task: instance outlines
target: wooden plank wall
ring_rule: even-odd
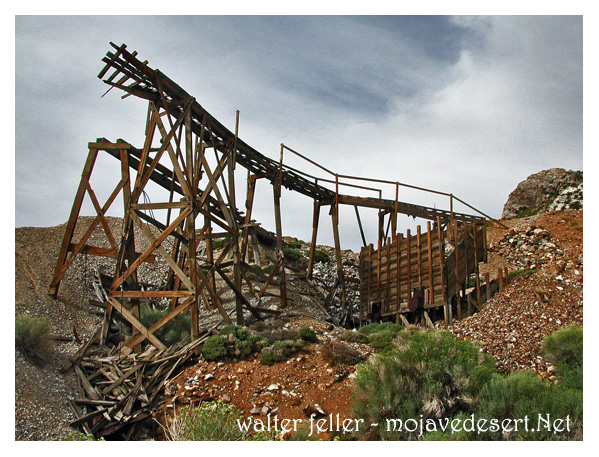
[[[381,318],[408,312],[408,303],[412,289],[425,288],[425,309],[443,306],[450,300],[467,280],[469,275],[477,271],[478,262],[484,261],[486,248],[484,227],[473,224],[451,223],[442,231],[437,223],[433,228],[429,221],[425,231],[418,226],[415,234],[408,230],[405,235],[399,234],[377,250],[371,245],[362,248],[360,255],[361,289],[360,314],[361,320],[372,320],[372,304],[380,304]],[[458,239],[457,257],[454,251],[446,257],[443,252],[445,238],[453,244],[453,240]]]
[[[447,296],[450,298],[456,294],[456,290],[467,281],[467,277],[475,271],[476,265],[480,262],[485,260],[485,237],[484,228],[480,225],[477,229],[474,224],[457,224],[453,223],[448,228],[452,234],[452,239],[457,239],[457,258],[455,249],[445,259],[447,278]],[[457,282],[456,279],[456,271],[457,273]]]
[[[414,234],[408,230],[406,235],[399,234],[396,238],[378,250],[374,250],[373,244],[362,248],[360,257],[361,283],[361,319],[368,320],[367,316],[372,310],[371,304],[380,303],[382,317],[408,311],[408,301],[413,288],[423,288],[427,289],[425,296],[425,307],[440,306],[444,305],[444,297],[442,250],[441,235],[437,229],[433,229],[429,221],[426,231],[422,232],[420,226]]]

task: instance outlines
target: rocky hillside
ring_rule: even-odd
[[[533,370],[543,377],[553,378],[555,368],[544,361],[540,354],[541,340],[553,331],[575,324],[583,329],[583,210],[571,210],[547,213],[503,222],[509,229],[495,228],[489,230],[489,261],[485,268],[507,267],[510,273],[503,292],[485,303],[478,313],[453,325],[450,330],[461,338],[480,342],[483,352],[488,352],[495,358],[498,371],[505,372],[525,368]]]
[[[502,219],[509,219],[534,215],[546,212],[573,209],[581,209],[583,204],[583,171],[569,171],[559,168],[553,168],[531,175],[525,180],[518,184],[517,188],[510,194],[502,213]]]

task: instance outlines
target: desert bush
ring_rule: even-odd
[[[359,332],[355,330],[346,330],[337,337],[341,340],[352,343],[368,344],[369,340],[368,336],[363,333]]]
[[[191,321],[191,317],[189,313],[181,312],[153,333],[168,346],[181,341],[185,341],[190,339]],[[140,308],[140,322],[148,328],[152,326],[166,315],[171,310],[168,308],[162,309],[149,305],[142,305]]]
[[[48,317],[36,318],[26,315],[17,315],[15,321],[15,346],[23,355],[27,359],[36,365],[42,367],[49,361],[52,356],[53,350],[53,344],[49,337],[50,323]]]
[[[310,343],[314,343],[318,342],[318,338],[316,332],[311,328],[307,326],[302,326],[299,330],[302,341],[303,340]]]
[[[218,250],[222,248],[225,244],[230,242],[230,238],[229,237],[225,237],[225,238],[212,241],[211,246],[213,250]]]
[[[227,325],[222,329],[218,335],[213,335],[204,342],[202,349],[202,354],[205,359],[209,361],[213,361],[228,357],[233,357],[243,359],[260,350],[264,344],[264,340],[259,336],[254,334],[244,327],[233,325]]]
[[[314,262],[316,262],[327,263],[329,260],[329,255],[324,252],[320,250],[315,250],[314,255]]]
[[[528,418],[530,422],[527,431],[522,425],[517,431],[491,432],[482,433],[475,438],[489,440],[561,440],[566,439],[575,440],[582,439],[583,401],[582,390],[564,388],[561,386],[551,385],[539,378],[529,371],[522,370],[514,372],[504,376],[497,376],[481,389],[477,415],[489,419],[496,419],[500,422],[506,419]],[[569,417],[571,422],[570,431],[565,433],[555,433],[538,426],[540,417],[547,418],[548,414],[552,422],[556,419],[565,419]]]
[[[353,366],[364,361],[365,357],[352,347],[344,343],[334,341],[329,344],[323,346],[323,356],[331,366]]]
[[[293,241],[289,243],[288,242],[288,247],[296,250],[301,248],[303,244],[306,244],[299,241]]]
[[[365,334],[368,338],[368,343],[375,349],[380,352],[386,351],[391,349],[393,339],[397,337],[404,327],[391,322],[386,322],[382,323],[372,323],[362,327],[359,330],[360,333]]]
[[[227,357],[227,348],[225,344],[225,338],[218,335],[213,335],[204,342],[202,348],[202,355],[205,359],[209,361],[213,361],[221,359]]]
[[[262,350],[261,363],[270,366],[282,361],[286,361],[289,357],[302,349],[304,344],[303,340],[300,339],[296,340],[283,340],[277,341],[271,346],[267,347]]]
[[[85,433],[78,431],[74,430],[66,435],[60,437],[53,441],[96,441],[96,439],[93,435],[89,435]],[[105,441],[104,437],[97,440],[98,441]]]
[[[295,249],[288,247],[287,247],[283,249],[283,255],[287,260],[294,261],[298,260],[302,256],[300,252]]]
[[[270,275],[272,272],[275,266],[274,264],[269,264],[265,266],[262,269],[265,274]]]
[[[417,331],[407,328],[398,333],[393,349],[376,355],[367,362],[358,366],[354,390],[352,395],[354,417],[365,419],[366,430],[373,423],[378,423],[375,433],[382,439],[403,439],[414,438],[413,434],[405,431],[388,431],[384,425],[386,419],[432,418],[449,418],[461,412],[469,412],[474,410],[478,393],[484,384],[490,380],[494,373],[494,362],[488,354],[483,353],[470,342],[460,340],[449,332],[443,331]]]
[[[174,441],[239,441],[248,439],[249,437],[247,432],[240,429],[237,421],[244,421],[243,416],[239,410],[233,405],[220,402],[202,404],[200,407],[183,407],[179,409],[167,423],[164,429],[167,440]]]
[[[541,346],[543,357],[557,368],[560,381],[564,386],[579,389],[583,389],[583,332],[579,327],[572,325],[570,327],[558,330],[552,333],[544,338]]]

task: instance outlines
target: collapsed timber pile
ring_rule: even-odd
[[[150,344],[142,354],[131,353],[124,355],[118,352],[122,347],[116,347],[106,355],[82,356],[73,363],[78,383],[78,398],[69,399],[69,403],[76,417],[69,425],[75,428],[80,427],[86,434],[101,437],[112,435],[119,433],[126,441],[135,433],[138,425],[144,420],[153,416],[155,410],[162,399],[162,391],[164,386],[193,353],[194,349],[203,343],[211,334],[207,332],[193,342],[186,345],[179,343],[160,351]],[[94,336],[99,337],[99,333]]]

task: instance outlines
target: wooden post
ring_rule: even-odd
[[[239,110],[237,110],[236,115],[235,134],[233,148],[229,150],[228,161],[229,201],[232,218],[232,222],[231,226],[236,232],[234,245],[232,250],[234,277],[234,284],[237,290],[241,291],[242,287],[240,258],[239,255],[239,230],[237,226],[237,222],[234,215],[236,211],[236,198],[234,172],[236,161],[236,155],[238,134],[239,122]],[[244,325],[244,319],[242,301],[240,296],[236,293],[236,319],[237,325]]]
[[[259,245],[256,233],[254,228],[251,229],[250,234],[251,241],[254,257],[254,262],[257,266],[261,267],[260,253],[259,249]]]
[[[487,301],[491,299],[491,286],[490,275],[487,271],[487,273],[485,273],[486,293],[486,299]]]
[[[502,270],[499,266],[498,271],[499,288],[499,292],[501,293],[503,292],[504,284],[504,279]]]
[[[429,268],[428,275],[429,273],[429,291],[430,289],[429,298],[429,304],[433,304],[435,299],[434,290],[433,262],[432,257],[432,243],[431,226],[431,222],[427,220],[427,242],[428,246],[427,253]]]
[[[368,313],[371,313],[372,311],[370,307],[370,303],[372,303],[372,282],[373,270],[372,266],[373,258],[373,246],[374,245],[370,244],[367,249],[368,249],[368,265],[367,274],[368,282],[367,286],[368,294]]]
[[[194,298],[191,304],[191,324],[190,335],[191,341],[197,340],[199,332],[199,301],[200,281],[197,274],[198,266],[196,258],[198,243],[195,227],[195,221],[197,214],[193,201],[196,197],[195,190],[190,195],[192,210],[187,217],[186,224],[186,231],[185,235],[188,245],[188,256],[189,276],[194,287]],[[186,155],[185,172],[189,185],[193,189],[194,176],[193,175],[194,170],[192,133],[191,126],[191,111],[188,110],[184,120],[185,134],[185,143]]]
[[[316,200],[314,200],[313,205],[313,228],[311,241],[310,254],[308,265],[307,278],[312,279],[313,275],[314,257],[316,248],[318,227],[319,222],[320,208],[320,203]]]
[[[240,253],[241,253],[241,261],[245,263],[248,249],[249,225],[251,221],[251,217],[252,213],[256,184],[256,176],[250,174],[248,169],[247,178],[246,209],[246,213],[244,222],[244,226],[242,230],[242,237]]]
[[[445,262],[443,233],[441,228],[441,224],[440,217],[437,217],[437,233],[439,249],[439,264],[441,275],[441,283],[443,296],[444,308],[444,317],[445,325],[447,326],[451,325],[452,321],[452,317],[451,308],[447,294],[447,286],[445,272]]]
[[[362,224],[357,205],[353,205],[357,219],[361,237],[362,238],[363,246],[366,247],[367,245],[366,239],[365,236],[363,229]]]
[[[488,261],[488,254],[487,235],[487,228],[484,224],[483,227],[483,233],[484,253],[484,260],[486,264]]]
[[[396,182],[395,201],[394,209],[392,215],[393,219],[392,220],[392,235],[393,239],[395,239],[397,231],[397,225],[398,209],[399,187],[399,182]]]
[[[390,271],[391,263],[390,259],[391,251],[391,243],[387,243],[386,250],[386,289],[384,306],[382,308],[387,312],[389,311],[390,305],[389,299],[390,295]]]
[[[338,206],[336,205],[332,210],[332,215],[333,231],[335,247],[335,252],[337,265],[337,269],[338,281],[340,281],[341,290],[342,296],[341,295],[342,314],[344,320],[347,316],[347,297],[346,292],[344,275],[343,264],[341,253],[339,233],[338,224],[339,226],[338,213]]]
[[[467,289],[469,282],[469,263],[468,261],[470,252],[469,251],[469,245],[468,240],[469,236],[468,231],[468,224],[464,220],[464,226],[463,224],[465,255],[465,285]],[[468,316],[471,316],[473,311],[472,306],[470,300],[467,300],[468,304],[467,305],[467,310]]]
[[[474,247],[475,253],[475,266],[476,264],[475,270],[476,280],[477,302],[480,310],[481,303],[482,305],[481,299],[480,282],[479,259],[478,242],[477,229],[476,224],[473,224]]]
[[[418,286],[421,290],[422,286],[422,266],[421,245],[421,228],[419,224],[417,227],[417,251],[418,273]]]
[[[462,309],[460,295],[460,291],[461,287],[459,275],[459,241],[458,234],[457,221],[453,219],[454,245],[455,269],[455,273],[456,277],[455,279],[456,287],[455,294],[457,306],[458,321],[462,321]]]
[[[384,215],[383,211],[379,211],[378,215],[379,219],[378,245],[377,250],[377,279],[376,283],[377,299],[381,298],[380,297],[381,270],[381,263],[382,243],[382,239],[384,235]]]
[[[411,267],[412,260],[411,253],[411,234],[410,229],[407,229],[406,239],[407,243],[407,294],[406,299],[408,302],[411,297],[411,287],[412,289],[411,278],[412,274]]]
[[[479,310],[481,309],[482,302],[481,299],[480,280],[479,271],[478,273],[478,268],[477,268],[475,280],[476,280],[476,286],[477,302]]]
[[[397,312],[399,313],[401,306],[401,280],[400,282],[401,274],[401,253],[402,235],[403,234],[399,233],[396,239],[396,249],[397,253],[396,264],[396,276]]]
[[[285,269],[283,255],[282,227],[280,201],[281,200],[282,180],[283,150],[284,146],[285,145],[281,144],[280,158],[278,182],[273,184],[275,217],[276,233],[277,261],[281,263],[281,266],[279,272],[280,284],[281,306],[284,309],[287,305]]]

